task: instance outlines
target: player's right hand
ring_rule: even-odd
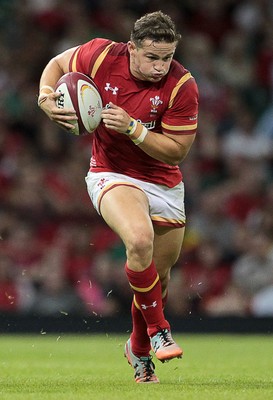
[[[61,93],[57,92],[54,92],[49,94],[45,93],[40,94],[38,100],[38,105],[52,121],[58,124],[62,129],[68,130],[75,129],[75,126],[69,121],[74,121],[78,119],[76,113],[76,112],[73,108],[71,109],[61,108],[57,107],[56,102],[57,98],[61,96]]]

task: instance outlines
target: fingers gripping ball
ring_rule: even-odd
[[[76,72],[71,72],[62,76],[56,84],[55,91],[61,93],[61,95],[56,101],[57,107],[62,108],[73,108],[76,112],[78,119],[71,123],[75,124],[75,129],[70,131],[72,133],[76,135],[82,135],[92,133],[98,126],[101,120],[102,104],[102,100],[97,87],[90,77],[84,74]]]

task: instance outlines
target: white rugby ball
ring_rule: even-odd
[[[82,73],[76,72],[71,72],[62,76],[57,83],[54,90],[61,93],[61,96],[55,101],[58,108],[73,108],[76,112],[78,120],[72,121],[72,123],[76,128],[69,131],[75,135],[82,135],[92,133],[98,126],[101,120],[101,114],[103,106],[101,97],[98,88],[91,78]]]

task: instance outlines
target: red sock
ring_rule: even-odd
[[[151,336],[155,335],[158,331],[166,328],[170,330],[170,326],[167,320],[165,319],[162,307],[162,301],[161,284],[153,261],[148,268],[140,272],[136,272],[129,269],[126,262],[125,268],[130,285],[135,295],[135,304],[140,310],[146,322],[148,335]]]
[[[148,356],[150,349],[150,339],[147,332],[147,325],[142,314],[140,309],[135,305],[134,299],[132,302],[131,311],[133,327],[131,337],[130,335],[132,351],[135,355],[139,357],[144,356]],[[167,300],[167,293],[162,300],[162,306],[163,311]]]
[[[147,325],[145,320],[140,310],[135,304],[135,299],[133,299],[131,309],[133,328],[132,333],[130,337],[132,350],[135,355],[139,357],[144,356],[148,356],[150,351],[150,339],[147,332]]]

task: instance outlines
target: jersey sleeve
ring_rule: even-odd
[[[197,85],[194,78],[188,72],[178,83],[172,92],[170,99],[169,106],[164,115],[161,122],[163,132],[167,134],[180,134],[178,135],[192,134],[196,133],[198,121],[198,99],[199,97]]]
[[[93,78],[94,78],[99,67],[111,48],[115,42],[106,39],[96,38],[78,47],[73,54],[71,58],[69,68],[71,72],[81,72]]]

